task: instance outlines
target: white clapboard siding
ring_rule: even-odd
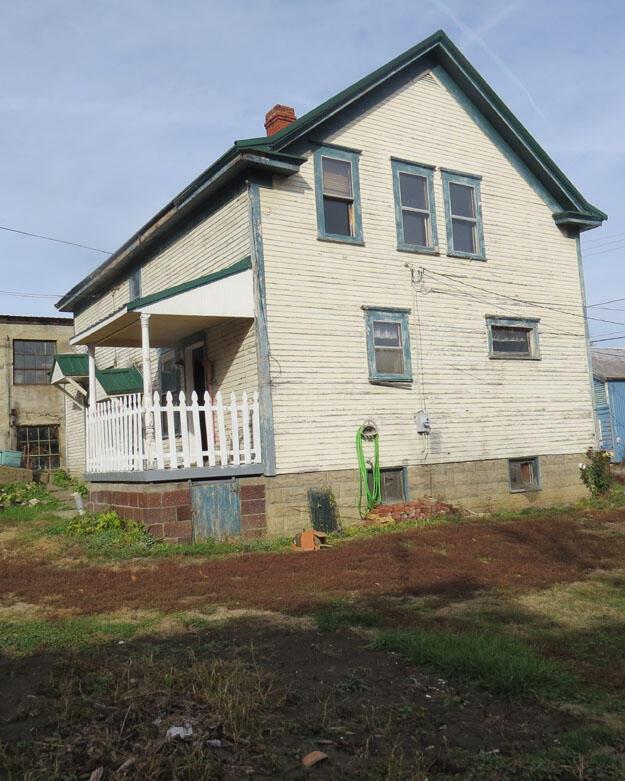
[[[415,79],[330,134],[326,141],[358,151],[364,247],[317,240],[313,148],[295,178],[275,178],[273,188],[261,188],[261,203],[277,473],[355,468],[354,438],[358,425],[371,417],[379,428],[382,465],[393,466],[549,454],[582,453],[594,440],[576,241],[556,227],[552,214],[562,208],[549,200],[501,141],[496,142],[470,110],[444,72],[437,68],[424,79]],[[397,251],[391,156],[434,166],[435,217],[440,256]],[[385,387],[369,383],[363,306],[410,308],[409,327],[414,382],[408,387]],[[480,176],[486,263],[448,257],[441,167]],[[492,314],[513,317],[539,317],[541,361],[489,360],[485,317]],[[433,426],[430,438],[418,436],[413,416],[426,406]],[[408,265],[427,269],[422,282],[412,283]]]
[[[125,396],[107,400],[87,410],[87,473],[126,472],[155,468],[159,469],[198,468],[206,466],[236,467],[261,463],[259,393],[253,391],[251,405],[246,391],[239,400],[233,392],[227,404],[219,392],[213,400],[207,391],[200,400],[194,391],[189,402],[182,391],[176,399],[169,391],[163,401],[156,391],[151,399],[142,401],[139,395]],[[144,416],[149,412],[154,420],[154,463],[146,464],[146,453]]]

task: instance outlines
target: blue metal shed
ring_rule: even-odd
[[[592,348],[594,403],[594,411],[601,447],[612,452],[614,463],[622,463],[625,459],[625,348]]]

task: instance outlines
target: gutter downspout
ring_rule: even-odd
[[[594,392],[593,373],[587,310],[585,285],[581,247],[580,232],[577,232],[575,237],[578,265],[579,278],[584,320],[584,325],[587,360],[591,408],[592,412],[594,439],[593,447],[597,448],[600,441],[600,436],[598,430],[598,421],[595,413]]]

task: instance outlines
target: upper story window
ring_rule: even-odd
[[[535,319],[515,319],[496,317],[487,317],[487,323],[489,342],[489,353],[491,358],[514,359],[536,359],[540,357],[537,326],[539,321]]]
[[[365,315],[369,376],[370,381],[408,382],[412,381],[412,375],[408,320],[409,310],[387,309],[370,309],[366,308]]]
[[[480,178],[444,170],[442,172],[446,218],[448,250],[449,255],[481,260],[485,259],[481,209],[480,184]]]
[[[56,349],[56,342],[44,340],[17,340],[13,340],[13,381],[14,385],[38,384],[48,384]]]
[[[137,267],[133,273],[130,276],[128,280],[129,286],[129,300],[131,301],[141,296],[141,267]]]
[[[392,164],[398,248],[402,250],[421,252],[435,252],[437,248],[437,239],[434,202],[433,179],[433,170],[428,167],[394,159]]]
[[[329,147],[321,147],[315,151],[315,178],[318,234],[318,238],[353,243],[362,243],[362,229],[359,186],[358,153]]]

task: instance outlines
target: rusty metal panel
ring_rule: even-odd
[[[213,481],[208,483],[193,483],[191,487],[193,534],[193,541],[199,541],[207,539],[222,539],[226,537],[241,535],[241,516],[239,483],[238,479]]]

